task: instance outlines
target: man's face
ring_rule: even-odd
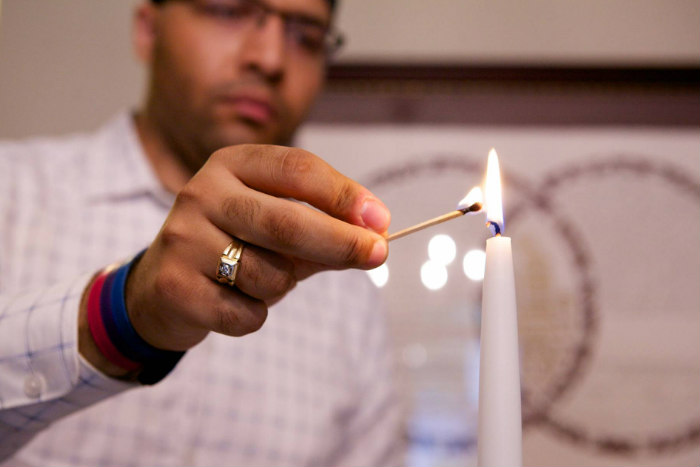
[[[289,142],[295,130],[305,117],[321,87],[324,75],[325,57],[323,51],[314,52],[300,46],[286,35],[284,22],[278,14],[268,14],[262,22],[243,28],[229,7],[238,3],[229,0],[166,1],[161,7],[145,6],[135,28],[149,39],[136,40],[140,55],[149,61],[151,75],[147,110],[172,147],[187,156],[189,165],[201,165],[212,152],[222,147],[242,143],[262,143],[285,144]],[[276,11],[310,19],[326,25],[330,22],[330,10],[325,0],[265,0],[265,4]]]

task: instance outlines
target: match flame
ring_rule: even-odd
[[[469,192],[458,204],[457,209],[460,210],[471,208],[469,212],[476,212],[480,210],[483,203],[483,198],[481,189],[478,187],[473,187]],[[479,205],[477,209],[477,204]]]
[[[494,235],[498,235],[503,232],[504,224],[502,202],[501,179],[497,153],[493,147],[489,152],[488,158],[485,188],[485,206],[486,210],[487,224]]]

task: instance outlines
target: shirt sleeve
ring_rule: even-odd
[[[343,444],[333,464],[342,467],[361,466],[395,466],[404,465],[407,446],[406,439],[405,413],[397,389],[394,361],[389,338],[386,317],[376,290],[369,281],[365,281],[367,285],[365,306],[367,311],[365,320],[356,331],[358,338],[356,342],[354,361],[356,401],[355,408],[349,417]]]
[[[77,344],[78,326],[78,312],[82,293],[90,280],[91,274],[52,285],[46,289],[11,295],[0,295],[0,460],[9,457],[41,430],[60,418],[87,406],[137,385],[116,380],[103,375],[79,355]]]

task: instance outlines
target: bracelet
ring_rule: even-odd
[[[165,352],[149,345],[137,334],[129,319],[125,303],[124,292],[127,274],[132,263],[128,262],[110,273],[103,289],[100,303],[102,319],[111,340],[118,349],[128,358],[135,361],[145,361],[156,360],[160,357],[159,352]]]
[[[137,379],[143,384],[153,384],[161,380],[174,368],[185,352],[171,351],[156,348],[141,338],[131,324],[125,304],[125,289],[127,276],[132,265],[139,260],[143,251],[130,261],[113,270],[101,273],[91,286],[88,304],[88,319],[93,337],[99,349],[110,362],[128,371],[140,370]]]
[[[128,371],[135,371],[140,369],[142,365],[123,356],[116,348],[113,344],[108,335],[100,315],[100,297],[107,274],[104,271],[97,276],[91,287],[88,298],[87,313],[88,325],[94,341],[99,350],[105,358],[113,364]]]

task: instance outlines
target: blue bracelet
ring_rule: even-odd
[[[114,345],[127,356],[136,361],[145,362],[161,359],[161,353],[168,352],[156,348],[150,345],[139,336],[133,327],[128,316],[125,301],[125,288],[126,280],[131,264],[131,262],[118,268],[114,273],[114,282],[111,291],[110,303],[112,315],[116,329],[118,333],[118,340]]]
[[[131,360],[143,363],[144,366],[137,379],[144,384],[153,384],[159,381],[171,371],[185,352],[171,351],[156,348],[141,338],[131,324],[125,304],[125,291],[126,281],[130,268],[141,256],[144,252],[140,252],[135,258],[108,274],[100,296],[101,314],[108,336],[118,351]]]
[[[121,341],[119,331],[114,320],[111,302],[111,291],[114,287],[115,275],[115,271],[112,271],[106,276],[100,296],[100,313],[105,329],[110,340],[114,346],[123,356],[132,361],[141,362],[134,353],[131,353]]]

